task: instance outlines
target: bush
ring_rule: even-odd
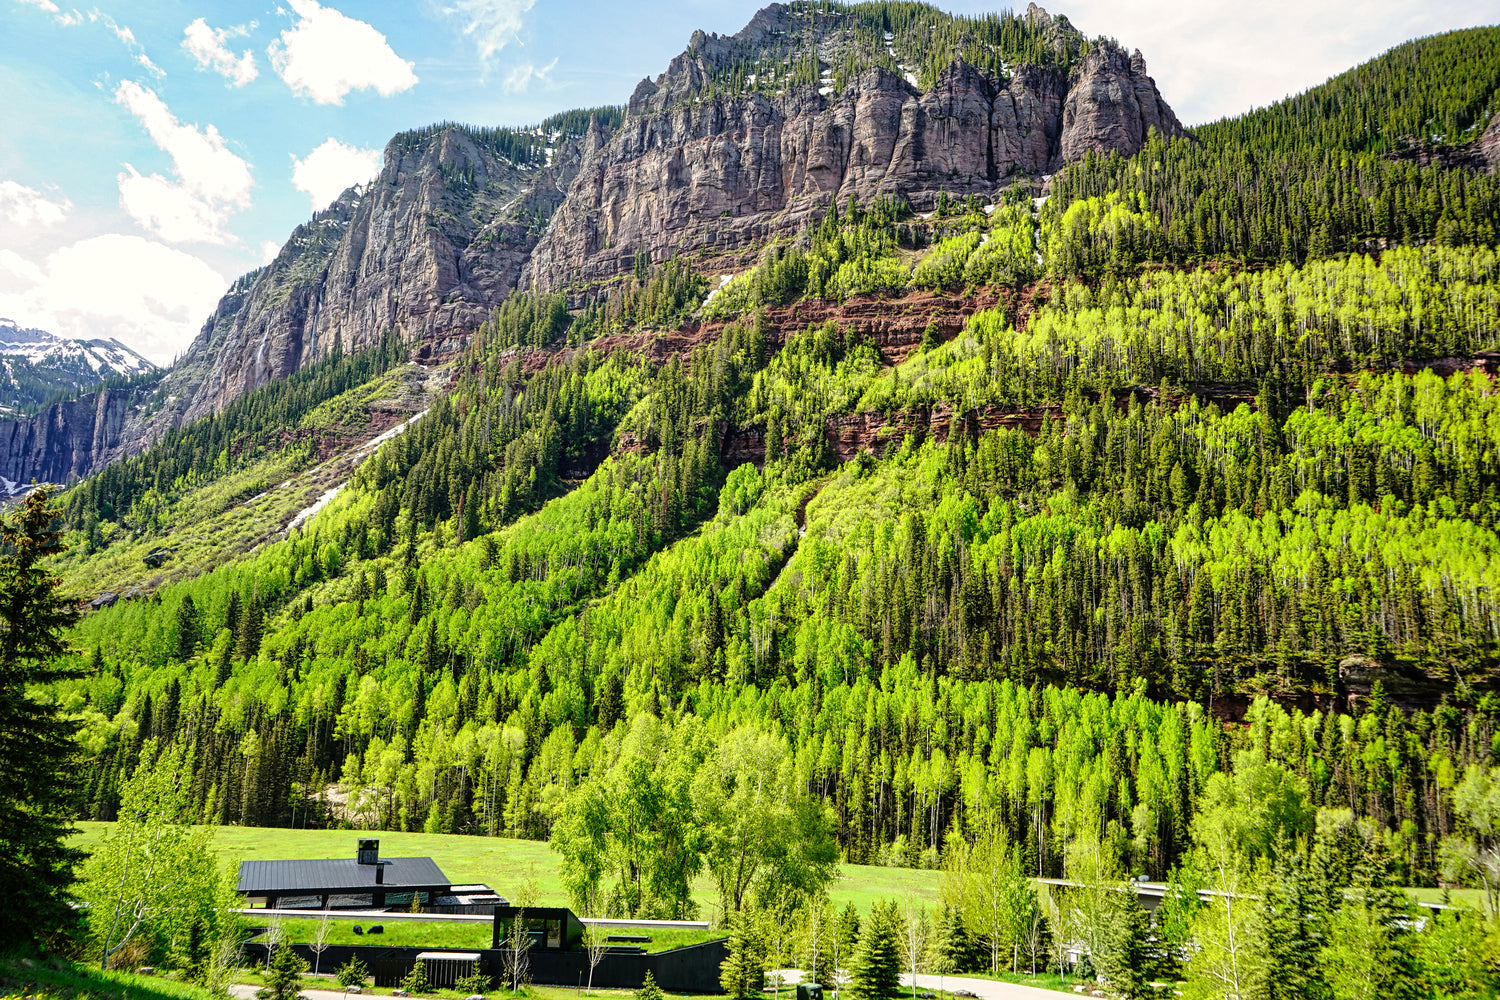
[[[413,966],[401,982],[400,988],[412,995],[431,993],[433,989],[426,976],[425,961],[414,961]]]
[[[467,995],[485,994],[494,986],[491,978],[480,971],[476,963],[475,969],[470,975],[460,978],[455,984],[456,990]]]
[[[367,966],[357,957],[351,957],[348,962],[336,971],[336,980],[340,986],[346,988],[356,986],[362,986],[369,974]]]

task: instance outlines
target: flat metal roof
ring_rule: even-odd
[[[413,888],[446,887],[451,883],[430,857],[413,858],[385,858],[380,862],[384,872],[383,882],[376,884],[376,865],[363,865],[351,858],[307,860],[255,860],[240,862],[237,891],[248,895],[291,895],[319,890],[371,890],[396,891]]]

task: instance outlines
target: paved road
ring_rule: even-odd
[[[345,994],[338,988],[330,990],[312,989],[304,989],[300,991],[300,996],[309,1000],[345,1000]],[[232,984],[229,988],[229,995],[237,1000],[254,1000],[259,987],[248,984]],[[370,991],[367,986],[365,995],[369,995]]]
[[[998,982],[982,979],[951,976],[923,975],[916,976],[916,985],[919,990],[949,990],[966,989],[982,1000],[1058,1000],[1067,994],[1057,991],[1022,985]],[[781,975],[783,984],[794,984],[801,981],[802,971],[795,969],[768,970],[768,975]],[[911,976],[903,973],[901,983],[909,988],[911,984]],[[789,998],[796,995],[789,990]]]
[[[917,975],[916,984],[919,989],[936,990],[940,989],[949,991],[963,989],[970,991],[982,1000],[1057,1000],[1066,995],[1057,991],[1028,986],[980,979],[950,976]],[[903,985],[911,986],[911,976],[905,973],[902,977]]]

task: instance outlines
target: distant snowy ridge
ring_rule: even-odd
[[[147,375],[160,371],[159,367],[116,339],[77,339],[61,337],[40,329],[22,327],[13,320],[0,316],[0,412],[17,412],[33,409],[59,394],[92,388],[109,379]]]

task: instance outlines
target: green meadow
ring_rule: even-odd
[[[378,837],[382,856],[430,856],[455,884],[486,883],[503,896],[514,900],[528,881],[534,883],[537,906],[568,906],[568,898],[558,875],[558,858],[544,842],[502,838],[383,831],[305,830],[229,826],[216,829],[213,846],[226,865],[236,867],[240,860],[353,857],[356,838]],[[909,899],[930,905],[936,903],[939,878],[935,871],[843,864],[829,895],[839,909],[852,902],[861,912],[880,899]],[[718,900],[707,872],[696,879],[693,893],[701,917],[717,924]],[[86,850],[99,840],[111,824],[82,821],[76,843]]]

